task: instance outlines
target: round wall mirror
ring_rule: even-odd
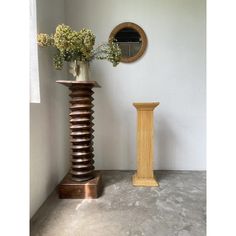
[[[136,24],[130,22],[126,22],[120,24],[113,29],[109,37],[109,40],[111,40],[117,43],[118,43],[119,47],[121,48],[122,54],[121,62],[123,62],[127,63],[135,61],[140,58],[143,54],[147,46],[147,38],[145,33],[141,27]]]

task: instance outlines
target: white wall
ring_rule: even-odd
[[[39,72],[40,82],[41,104],[31,104],[30,107],[30,215],[32,216],[45,200],[65,174],[68,168],[69,145],[68,140],[68,96],[67,89],[55,83],[56,79],[65,79],[66,75],[65,71],[56,72],[52,66],[52,50],[44,48],[39,48]],[[38,27],[38,32],[43,32],[50,33],[54,31],[57,24],[64,22],[64,0],[38,0],[37,3]]]
[[[206,97],[205,90],[205,0],[105,0],[94,1],[90,0],[65,0],[65,9],[66,23],[78,30],[84,27],[92,28],[97,37],[97,43],[107,41],[111,30],[119,23],[129,21],[139,24],[147,34],[148,42],[148,48],[143,58],[132,64],[121,64],[114,68],[107,62],[92,62],[93,79],[101,84],[102,88],[96,89],[95,96],[95,161],[97,169],[135,169],[136,147],[135,139],[136,131],[136,112],[132,104],[134,102],[159,101],[160,105],[155,112],[155,169],[164,169],[204,170],[206,166],[205,155],[205,119],[206,113],[205,101]]]
[[[148,40],[148,47],[146,53],[139,61],[129,64],[121,64],[114,68],[107,62],[92,62],[92,68],[93,79],[99,82],[103,87],[95,90],[95,164],[97,169],[135,169],[136,151],[136,112],[132,104],[133,102],[158,101],[162,104],[155,109],[155,169],[170,169],[201,170],[205,169],[205,54],[205,0],[128,0],[124,1],[106,0],[95,1],[91,0],[37,0],[38,32],[52,33],[57,24],[65,22],[78,30],[84,27],[92,28],[97,37],[97,43],[107,41],[111,30],[119,23],[129,21],[139,24],[147,34]],[[31,216],[33,215],[60,181],[68,169],[69,143],[68,108],[68,90],[54,81],[58,79],[66,79],[68,75],[67,70],[58,72],[53,69],[51,62],[53,52],[49,49],[39,49],[39,59],[41,104],[30,104],[30,192]]]

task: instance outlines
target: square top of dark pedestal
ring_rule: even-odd
[[[94,87],[102,87],[95,81],[83,81],[67,80],[58,80],[55,82],[63,85],[64,85],[68,87],[83,85],[92,85]]]

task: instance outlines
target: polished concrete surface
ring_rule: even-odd
[[[103,181],[105,186],[103,194],[100,198],[94,200],[58,199],[56,192],[52,194],[31,220],[31,236],[129,236],[198,236],[206,235],[206,171],[156,171],[155,174],[160,183],[160,187],[133,187],[131,181],[134,171],[103,171]]]

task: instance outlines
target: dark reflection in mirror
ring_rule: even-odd
[[[138,25],[134,23],[130,22],[125,22],[118,25],[114,28],[110,34],[109,39],[114,41],[117,42],[121,49],[122,53],[121,62],[128,63],[129,63],[133,62],[137,60],[142,56],[146,49],[147,45],[147,38],[145,33],[143,29]]]
[[[138,31],[135,30],[131,28],[124,28],[119,31],[116,34],[114,38],[114,40],[118,43],[120,47],[122,52],[122,56],[126,58],[135,56],[138,52],[140,49],[142,45],[141,37]]]

